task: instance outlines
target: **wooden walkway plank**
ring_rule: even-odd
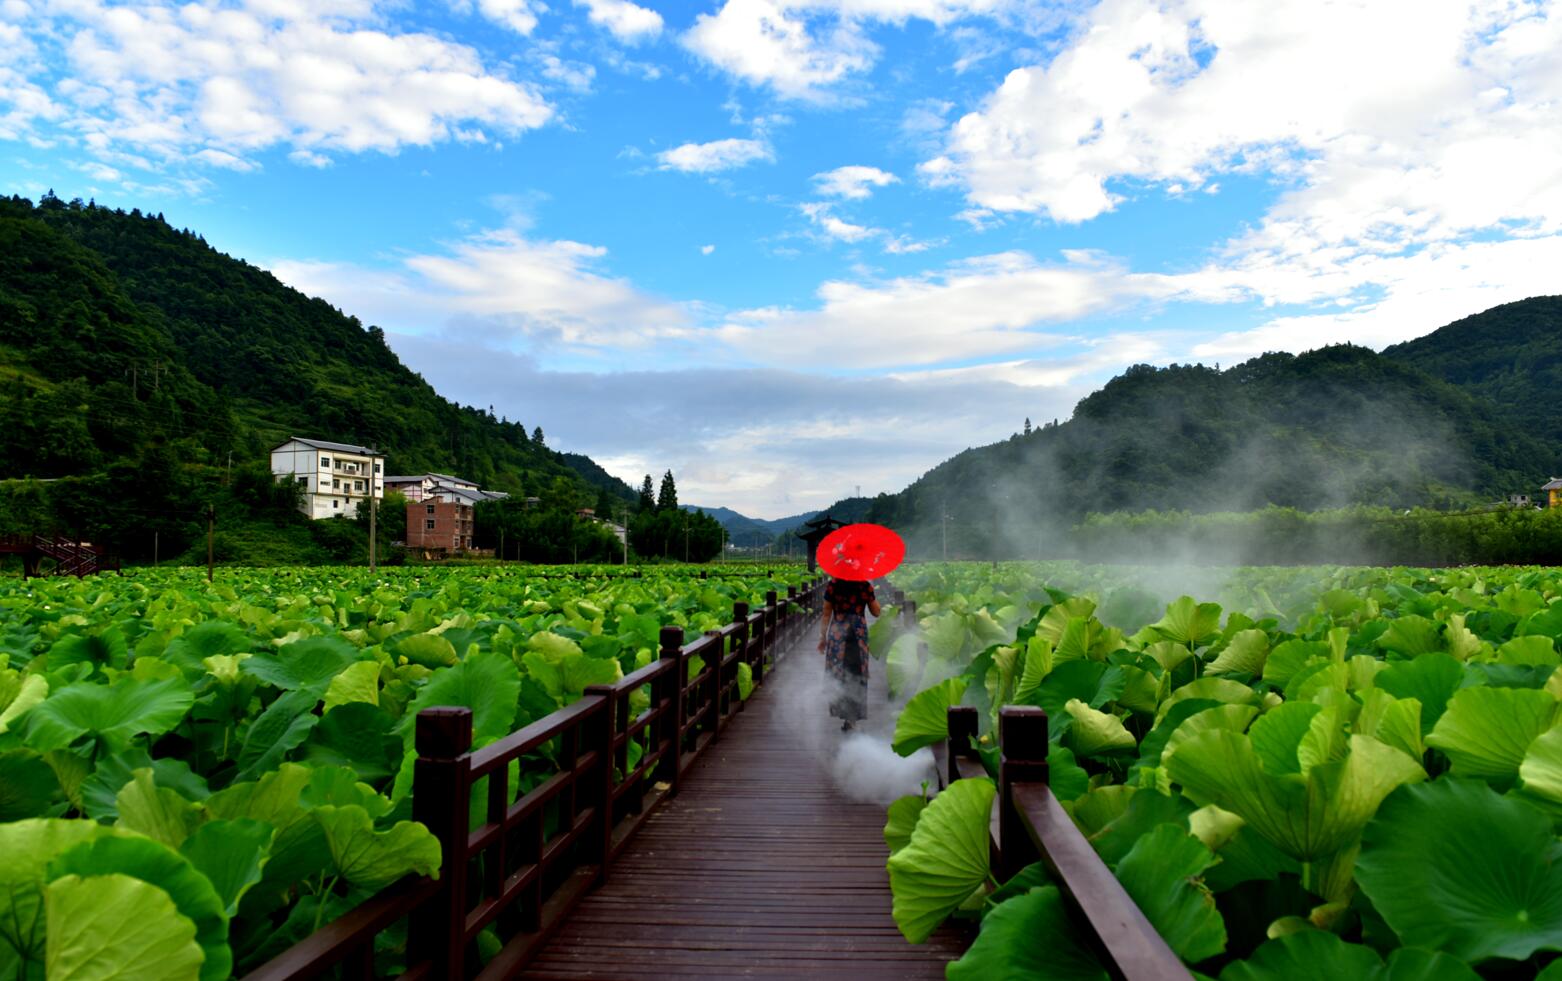
[[[943,978],[945,964],[961,956],[971,937],[959,928],[944,927],[922,945],[907,944],[893,923],[882,830],[885,814],[880,804],[852,802],[834,787],[830,765],[844,737],[824,698],[812,694],[818,659],[810,633],[769,675],[746,708],[683,776],[679,792],[652,814],[615,864],[607,882],[582,901],[520,977],[541,981],[586,979],[735,978],[849,978],[855,981],[910,981]],[[870,722],[877,728],[890,724],[880,661],[870,696]]]

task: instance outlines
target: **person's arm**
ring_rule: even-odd
[[[833,615],[832,605],[828,600],[823,603],[823,611],[821,621],[821,628],[818,649],[822,652],[825,648],[826,638],[828,631],[828,627]]]
[[[881,615],[881,608],[876,596],[876,593],[870,584],[868,588],[868,602],[867,607],[870,613],[876,618]]]

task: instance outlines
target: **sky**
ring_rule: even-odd
[[[0,191],[150,210],[387,332],[392,348],[448,398],[542,427],[553,447],[585,453],[627,481],[673,469],[682,501],[772,518],[822,507],[847,494],[894,492],[954,453],[1069,414],[1077,400],[1132,363],[1222,362],[1346,341],[1381,348],[1506,301],[1562,292],[1562,3],[1515,0],[1103,0],[1090,4],[1028,0],[283,0],[0,0]]]

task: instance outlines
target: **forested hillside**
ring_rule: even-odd
[[[1525,427],[1555,443],[1562,442],[1562,411],[1557,410],[1557,399],[1562,390],[1562,296],[1548,296],[1501,305],[1446,326],[1430,334],[1384,350],[1384,356],[1460,386],[1494,403]]]
[[[155,487],[141,489],[148,513],[198,510],[204,500],[168,467],[220,469],[225,483],[231,472],[265,467],[268,448],[294,434],[376,446],[386,453],[390,472],[450,471],[515,494],[567,498],[569,504],[590,505],[605,491],[614,499],[632,499],[631,489],[582,455],[556,453],[537,438],[549,423],[542,411],[526,420],[499,419],[489,409],[459,405],[440,396],[386,346],[383,332],[280,283],[271,274],[213,249],[194,233],[173,228],[161,218],[45,197],[37,206],[22,198],[0,199],[0,381],[7,395],[0,409],[0,474],[7,478],[101,477],[111,471],[163,485],[178,499],[158,500]]]
[[[985,554],[997,545],[1029,551],[1040,541],[1056,538],[1085,514],[1141,510],[1242,511],[1273,505],[1309,510],[1363,503],[1397,508],[1469,505],[1537,489],[1548,474],[1562,471],[1562,454],[1546,429],[1479,394],[1362,347],[1333,346],[1302,355],[1270,354],[1224,370],[1199,365],[1135,366],[1080,402],[1070,420],[956,455],[900,493],[877,497],[867,518],[901,528],[925,550],[939,550],[947,533],[962,552]]]

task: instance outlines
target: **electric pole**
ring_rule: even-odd
[[[208,504],[208,580],[209,584],[213,581],[214,551],[214,531],[215,509],[214,504]]]
[[[369,569],[371,574],[376,572],[377,566],[377,503],[378,499],[375,495],[371,476],[369,491],[370,495],[369,550]]]

